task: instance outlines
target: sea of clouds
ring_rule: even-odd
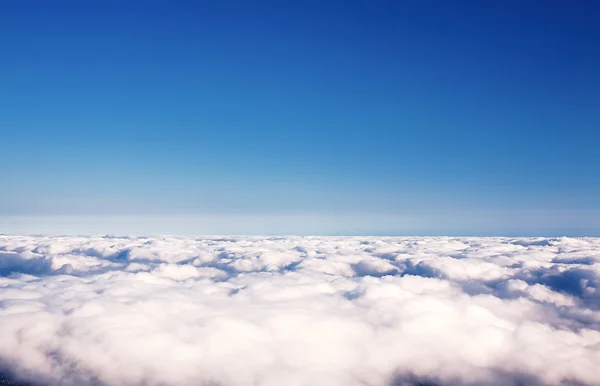
[[[600,239],[593,238],[303,237],[211,237],[40,237],[0,235],[0,371],[7,376],[42,385],[142,385],[297,386],[313,385],[342,386],[457,385],[600,385]]]

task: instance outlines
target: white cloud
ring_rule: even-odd
[[[421,238],[395,237],[172,238],[58,237],[0,236],[0,366],[18,378],[54,385],[193,385],[214,384],[228,386],[323,385],[370,385],[435,384],[470,385],[559,384],[566,381],[600,385],[600,262],[600,239]]]

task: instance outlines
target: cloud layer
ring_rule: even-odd
[[[50,385],[146,385],[301,386],[308,385],[518,385],[600,384],[600,239],[590,238],[440,238],[374,237],[193,238],[47,237],[0,236],[0,369],[19,379]]]

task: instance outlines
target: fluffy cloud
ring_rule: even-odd
[[[0,369],[11,377],[44,385],[221,385],[226,386],[335,385],[522,385],[600,385],[600,239],[576,239],[309,237],[265,238],[192,238],[46,237],[0,236]]]

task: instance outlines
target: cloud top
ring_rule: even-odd
[[[600,384],[600,340],[600,238],[545,238],[283,237],[187,238],[163,237],[52,237],[0,236],[0,367],[16,378],[48,385],[221,385],[226,386],[333,385],[519,385]]]

